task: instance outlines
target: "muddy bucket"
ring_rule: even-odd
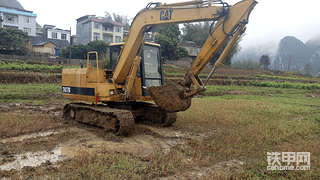
[[[183,86],[178,83],[169,82],[165,85],[161,86],[151,86],[146,89],[146,90],[151,97],[158,106],[168,111],[169,112],[175,112],[187,110],[190,107],[191,103],[191,97],[187,97],[186,87]]]

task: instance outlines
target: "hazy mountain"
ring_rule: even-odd
[[[311,50],[301,41],[295,37],[291,36],[286,36],[280,41],[275,58],[275,66],[274,66],[276,69],[290,71],[294,71],[298,70],[303,71],[305,65],[310,62],[311,56]]]
[[[306,44],[301,41],[295,37],[291,36],[286,36],[280,41],[274,61],[275,65],[274,64],[275,69],[289,71],[287,70],[294,71],[298,70],[301,72],[305,73],[304,70],[306,65],[309,64],[311,65],[311,73],[314,75],[318,75],[320,63],[320,44],[319,40],[315,39],[309,40]]]
[[[320,49],[320,36],[315,38],[314,38],[310,40],[305,43],[308,48],[312,51],[315,52]]]
[[[23,6],[16,0],[0,0],[0,7],[1,5],[4,6],[11,7],[13,8],[20,9],[24,10]]]
[[[293,71],[299,70],[300,72],[304,73],[304,69],[306,64],[311,64],[311,71],[313,75],[320,75],[320,36],[313,38],[305,43],[295,37],[291,36],[286,36],[279,42],[278,46],[273,43],[268,43],[264,45],[250,47],[243,50],[232,59],[232,62],[239,61],[247,60],[251,59],[251,60],[259,62],[261,55],[268,55],[271,61],[269,68],[278,70]]]
[[[307,47],[311,50],[311,55],[310,64],[312,67],[312,71],[313,75],[320,75],[320,37],[316,37],[318,38],[315,38],[306,42]]]

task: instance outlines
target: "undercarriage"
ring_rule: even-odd
[[[142,102],[128,102],[124,103],[108,102],[107,104],[101,104],[96,106],[83,103],[71,103],[64,106],[63,113],[63,118],[73,120],[80,122],[93,125],[104,128],[107,132],[108,131],[112,132],[116,134],[125,136],[130,135],[133,129],[135,122],[140,122],[153,125],[162,126],[170,126],[176,121],[177,115],[176,113],[169,113],[165,110],[160,108],[153,104]]]

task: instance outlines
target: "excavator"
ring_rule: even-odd
[[[62,93],[64,98],[75,100],[75,103],[66,104],[63,109],[63,118],[101,127],[118,135],[127,135],[131,134],[135,122],[141,121],[162,126],[170,126],[176,121],[177,112],[186,110],[190,107],[192,97],[206,90],[206,84],[212,75],[224,62],[228,54],[234,45],[244,34],[250,13],[258,2],[254,0],[243,0],[231,6],[220,0],[195,0],[183,2],[166,4],[158,2],[149,4],[137,14],[133,20],[125,42],[110,44],[110,65],[108,69],[99,68],[98,56],[97,52],[88,52],[87,68],[71,69],[62,69]],[[182,80],[178,82],[167,82],[164,86],[161,58],[161,45],[145,41],[146,34],[156,26],[184,23],[212,21],[208,37],[200,52]],[[215,64],[207,79],[203,82],[198,76],[203,69],[228,39],[230,40]],[[96,54],[97,67],[93,67],[89,62],[89,57],[92,53]]]

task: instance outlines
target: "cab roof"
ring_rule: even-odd
[[[160,44],[149,42],[146,41],[145,44],[153,46],[157,46],[160,47]],[[108,46],[114,46],[123,45],[124,43],[125,42],[121,42],[119,43],[112,43]]]

